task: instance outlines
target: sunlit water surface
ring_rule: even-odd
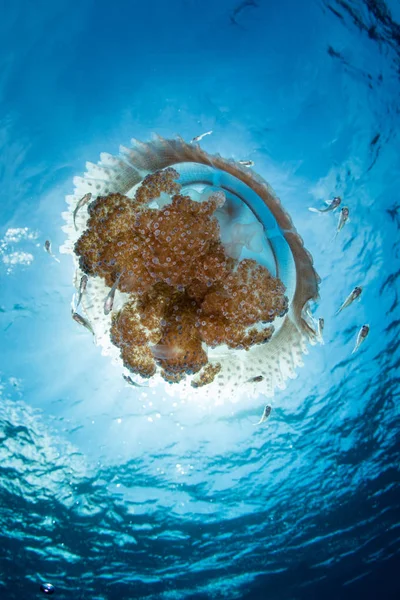
[[[0,596],[6,600],[37,597],[42,580],[53,583],[57,599],[205,598],[290,599],[399,597],[400,587],[392,567],[399,558],[399,273],[400,230],[399,77],[400,11],[398,2],[359,1],[255,2],[177,0],[138,2],[19,2],[1,2],[0,141],[1,256],[0,547]],[[214,133],[201,141],[205,150],[237,159],[254,160],[256,170],[271,184],[294,219],[321,277],[321,297],[316,314],[325,318],[325,345],[312,347],[294,381],[275,395],[271,419],[263,426],[256,427],[266,399],[249,400],[238,391],[238,402],[218,405],[185,402],[166,393],[164,388],[136,389],[127,386],[115,368],[70,317],[73,267],[69,256],[60,256],[60,265],[43,251],[44,239],[51,238],[55,254],[64,240],[61,215],[75,175],[83,172],[86,159],[96,162],[101,151],[115,153],[133,137],[148,139],[152,132],[189,139],[210,129]],[[338,215],[314,215],[306,209],[339,194],[350,208],[351,221],[332,242]],[[336,317],[335,312],[355,284],[365,286],[362,299]],[[351,355],[358,329],[366,322],[372,328],[359,352]]]

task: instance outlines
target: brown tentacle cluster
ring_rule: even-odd
[[[268,341],[273,333],[272,320],[288,311],[284,285],[271,275],[267,269],[253,260],[247,259],[238,262],[227,256],[220,240],[220,228],[213,212],[224,203],[223,193],[212,194],[205,202],[194,202],[190,197],[179,194],[179,186],[175,181],[178,175],[172,168],[147,176],[137,191],[134,201],[117,193],[96,199],[90,206],[87,228],[75,245],[81,269],[88,274],[103,277],[110,287],[120,273],[119,290],[130,294],[131,298],[113,318],[110,334],[112,341],[120,350],[124,365],[133,372],[150,378],[159,367],[165,380],[172,382],[180,381],[186,374],[199,373],[193,384],[196,388],[212,381],[222,366],[209,365],[205,345],[212,347],[224,344],[230,348],[247,349],[254,345]],[[163,192],[173,196],[161,209],[148,208],[148,203]]]
[[[134,300],[125,304],[123,308],[113,320],[110,332],[111,340],[116,346],[120,348],[122,360],[125,366],[133,372],[139,374],[143,377],[150,377],[156,373],[156,365],[153,356],[149,347],[150,337],[144,326],[142,324],[136,308],[137,301]]]
[[[180,185],[175,180],[179,178],[179,174],[172,168],[170,167],[162,171],[158,171],[145,177],[142,182],[135,195],[135,200],[137,204],[146,204],[159,197],[163,193],[173,195],[179,193],[180,189]]]
[[[205,386],[212,382],[221,369],[222,368],[220,363],[216,363],[214,364],[208,363],[195,379],[193,379],[191,383],[192,387],[196,388]]]

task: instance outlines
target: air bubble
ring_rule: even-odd
[[[40,591],[41,591],[45,594],[49,595],[53,594],[55,590],[54,586],[50,583],[42,583],[40,586]]]

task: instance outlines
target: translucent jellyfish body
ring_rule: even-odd
[[[64,215],[68,238],[62,250],[73,255],[76,267],[75,284],[77,289],[84,273],[89,278],[81,302],[82,312],[93,328],[96,342],[138,382],[167,383],[169,389],[183,396],[218,401],[262,393],[272,397],[275,389],[284,387],[286,378],[295,377],[295,368],[301,365],[307,340],[313,341],[315,334],[303,315],[309,301],[317,298],[319,279],[314,270],[312,260],[288,215],[265,181],[236,162],[207,154],[196,145],[186,144],[182,139],[168,140],[157,138],[149,143],[133,142],[132,149],[122,148],[119,157],[103,154],[98,164],[87,163],[87,170],[83,177],[76,177],[74,195],[66,197],[70,208]],[[105,299],[110,308],[110,290],[116,294],[111,310],[104,311]]]

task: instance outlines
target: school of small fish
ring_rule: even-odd
[[[363,289],[361,286],[356,286],[346,298],[335,314],[337,315],[352,304],[357,299],[361,296]],[[341,197],[336,196],[330,201],[325,201],[328,208],[320,209],[309,207],[310,212],[325,213],[332,212],[338,208],[342,201]],[[349,220],[350,212],[348,206],[343,206],[340,212],[335,234],[333,239],[334,240]],[[363,325],[358,332],[355,345],[352,354],[356,352],[368,336],[370,329],[370,325]],[[324,325],[324,320],[320,318],[318,321],[316,331],[316,337],[319,342],[323,344],[322,334]],[[305,315],[309,324],[314,321],[311,313],[306,311]]]
[[[342,201],[341,197],[335,196],[332,201],[326,200],[327,207],[323,209],[309,207],[309,211],[322,214],[332,212],[336,210],[340,205]],[[346,223],[349,222],[349,209],[347,206],[343,206],[340,212],[338,223],[335,234],[334,240],[338,234],[343,228]]]

